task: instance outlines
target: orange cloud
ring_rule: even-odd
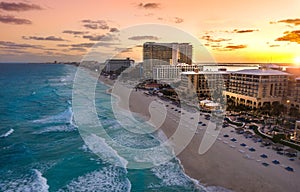
[[[233,33],[248,33],[258,31],[257,29],[255,30],[251,29],[245,30],[241,30],[235,29],[234,28]]]
[[[137,7],[148,9],[156,9],[160,7],[160,4],[158,3],[144,3],[146,4],[141,3],[137,5],[139,6]]]
[[[230,49],[238,49],[247,48],[247,45],[228,45],[230,46],[226,46],[225,48]]]
[[[288,31],[284,32],[285,35],[276,39],[276,41],[285,41],[294,42],[300,44],[300,30],[297,30],[293,31]]]
[[[223,48],[225,49],[222,50],[229,51],[234,51],[235,50],[247,48],[247,45],[229,45]]]
[[[204,35],[206,36],[202,36],[201,39],[203,39],[209,42],[216,42],[217,43],[226,41],[230,41],[232,39],[223,39],[225,38],[214,39],[209,35]]]
[[[298,18],[294,19],[289,19],[277,21],[283,23],[294,24],[295,26],[300,25],[300,19]]]

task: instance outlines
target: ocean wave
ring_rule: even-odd
[[[56,126],[53,126],[45,128],[39,131],[36,131],[32,134],[41,134],[45,133],[58,132],[71,132],[77,130],[77,128],[73,126],[69,125],[60,125]]]
[[[4,138],[9,136],[10,135],[14,132],[14,129],[11,128],[10,130],[5,133],[1,135],[0,134],[0,138]]]
[[[87,136],[83,136],[85,143],[91,151],[99,156],[103,160],[107,162],[112,163],[112,162],[116,165],[121,167],[126,168],[128,161],[119,155],[117,151],[113,149],[110,145],[107,144],[104,138],[98,137],[98,136],[94,134],[91,134]]]
[[[233,191],[222,187],[214,186],[207,186],[209,187],[205,187],[205,191],[208,192],[233,192]]]
[[[153,168],[151,170],[154,174],[155,176],[161,180],[161,184],[164,186],[173,186],[190,187],[194,184],[193,183],[189,177],[182,171],[180,166],[178,163],[172,162],[171,161]]]
[[[149,148],[141,151],[137,154],[133,154],[130,156],[133,156],[133,159],[135,162],[148,164],[149,163],[152,165],[156,166],[160,166],[160,165],[165,163],[172,159],[174,156],[171,150],[168,148],[164,146],[160,146],[162,147]]]
[[[33,169],[31,174],[24,175],[22,178],[18,178],[13,180],[8,180],[0,181],[0,191],[13,192],[48,192],[49,190],[49,185],[47,184],[47,180],[38,169]]]
[[[76,127],[75,123],[74,125],[74,121],[73,117],[74,115],[71,107],[69,107],[66,110],[56,115],[46,117],[41,119],[35,120],[32,122],[37,123],[45,124],[52,123],[64,123],[69,124]]]
[[[59,190],[59,192],[68,191],[76,191],[80,192],[82,191],[87,192],[91,191],[112,192],[110,191],[119,192],[130,191],[131,189],[131,184],[124,171],[124,169],[116,167],[110,166],[109,167],[105,167],[101,170],[97,170],[78,177],[78,178],[73,180],[65,187]]]

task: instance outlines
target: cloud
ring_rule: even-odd
[[[275,41],[285,41],[294,42],[298,44],[300,44],[300,30],[296,30],[294,31],[288,31],[284,32],[285,35],[276,39]]]
[[[8,15],[4,16],[6,15],[0,15],[0,21],[1,23],[10,24],[22,25],[23,24],[32,24],[32,22],[31,21],[27,19],[17,18],[13,16]]]
[[[269,45],[269,47],[279,47],[281,45],[274,44],[273,45]]]
[[[71,47],[73,48],[69,48],[69,50],[74,51],[86,52],[87,50],[85,48],[81,47]]]
[[[59,37],[51,36],[45,37],[31,36],[25,37],[27,36],[22,36],[23,39],[28,40],[32,40],[47,41],[67,41]]]
[[[12,3],[4,2],[0,2],[0,9],[7,11],[21,11],[38,10],[42,10],[42,6],[41,8],[40,6],[35,4],[19,3]]]
[[[289,19],[277,21],[281,23],[286,23],[296,25],[294,26],[300,25],[300,18],[295,18],[297,19]]]
[[[206,36],[202,36],[201,39],[203,39],[209,42],[219,43],[222,42],[226,41],[230,41],[231,39],[220,38],[218,39],[214,39],[210,36],[208,35],[204,35]]]
[[[134,36],[127,38],[130,40],[137,40],[135,41],[144,40],[159,40],[159,37],[147,35],[143,36]]]
[[[40,49],[44,47],[39,45],[24,44],[20,44],[8,41],[0,41],[0,47],[2,48],[17,49],[24,49],[29,48]]]
[[[111,34],[108,34],[104,35],[86,35],[82,37],[88,39],[91,41],[109,41],[118,40],[118,38]]]
[[[229,45],[224,48],[226,49],[233,50],[247,48],[247,45]]]
[[[88,33],[89,32],[83,31],[77,31],[69,30],[65,30],[61,33],[71,34],[76,35],[83,35]]]
[[[94,43],[81,43],[79,44],[72,44],[69,46],[76,48],[90,48],[94,46]]]
[[[58,47],[69,47],[71,45],[63,44],[57,44]]]
[[[175,17],[175,21],[173,22],[177,23],[181,23],[185,21],[184,20],[183,18]]]
[[[158,3],[148,3],[142,4],[144,3],[140,3],[139,2],[138,7],[146,9],[155,9],[160,8],[160,4]]]
[[[91,29],[99,29],[106,30],[110,28],[105,20],[99,20],[95,21],[87,19],[86,20],[82,20],[82,23],[84,23],[84,25],[82,25],[86,28]]]
[[[85,48],[100,47],[109,47],[117,45],[120,45],[117,43],[101,42],[97,42],[99,43],[87,43],[71,44],[59,44],[56,46],[61,47],[65,47],[80,48]]]
[[[119,29],[114,27],[112,27],[111,29],[110,27],[110,32],[119,32]]]
[[[249,33],[253,32],[258,31],[257,29],[255,30],[251,29],[243,30],[234,29],[233,32],[234,33]]]

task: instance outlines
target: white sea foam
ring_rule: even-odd
[[[76,127],[68,125],[61,125],[57,126],[51,126],[43,129],[39,131],[34,132],[33,134],[41,134],[45,133],[58,132],[71,132],[77,129],[76,128]]]
[[[158,140],[163,143],[164,141],[165,143],[168,139],[168,138],[162,130],[158,130],[157,133]]]
[[[97,154],[103,160],[112,163],[112,161],[116,165],[121,167],[126,168],[128,161],[119,155],[117,151],[113,149],[110,145],[107,144],[104,138],[98,137],[98,136],[94,134],[91,134],[87,136],[84,136],[84,139],[85,143],[93,153]]]
[[[192,182],[191,181],[183,172],[180,167],[180,165],[174,162],[168,162],[166,163],[158,166],[151,169],[155,176],[161,179],[161,184],[164,186],[179,186],[186,187],[191,186]]]
[[[46,117],[41,119],[35,120],[32,122],[37,123],[44,123],[42,124],[51,123],[68,123],[72,124],[73,122],[73,112],[71,107],[68,108],[68,109],[63,112],[60,113],[56,115]]]
[[[35,169],[33,169],[32,172],[32,174],[24,175],[23,177],[15,179],[16,180],[9,180],[1,181],[0,184],[0,191],[11,192],[48,192],[49,188],[49,187],[47,183],[47,179],[46,178],[42,176],[42,174],[39,170]]]
[[[205,187],[205,191],[208,192],[233,192],[233,191],[222,187],[216,186],[207,186],[209,187]]]
[[[5,133],[1,135],[0,134],[0,138],[4,138],[9,136],[10,135],[14,132],[14,129],[11,128],[10,130]]]
[[[117,167],[109,166],[110,167],[106,167],[101,170],[99,170],[88,173],[73,180],[65,187],[64,188],[59,190],[59,192],[66,191],[79,191],[77,192],[86,191],[91,191],[112,192],[110,191],[119,192],[130,191],[131,189],[131,184],[129,180],[125,176],[123,169]]]

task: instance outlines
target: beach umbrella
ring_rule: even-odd
[[[261,164],[265,166],[265,167],[269,166],[269,164],[264,162]]]
[[[233,142],[238,141],[234,138],[232,138],[231,141]]]
[[[277,160],[273,160],[272,163],[276,164],[276,165],[281,163]]]
[[[288,148],[284,150],[286,155],[291,157],[294,156],[296,157],[297,155],[297,151],[296,150],[291,148]]]
[[[259,156],[263,158],[267,158],[269,157],[265,154],[261,154],[263,155],[261,155]]]
[[[252,152],[256,151],[255,148],[252,147],[248,150]]]
[[[248,146],[244,143],[239,144],[244,147],[246,146]]]
[[[288,171],[293,172],[295,170],[293,168],[288,166],[289,167],[284,168]]]

